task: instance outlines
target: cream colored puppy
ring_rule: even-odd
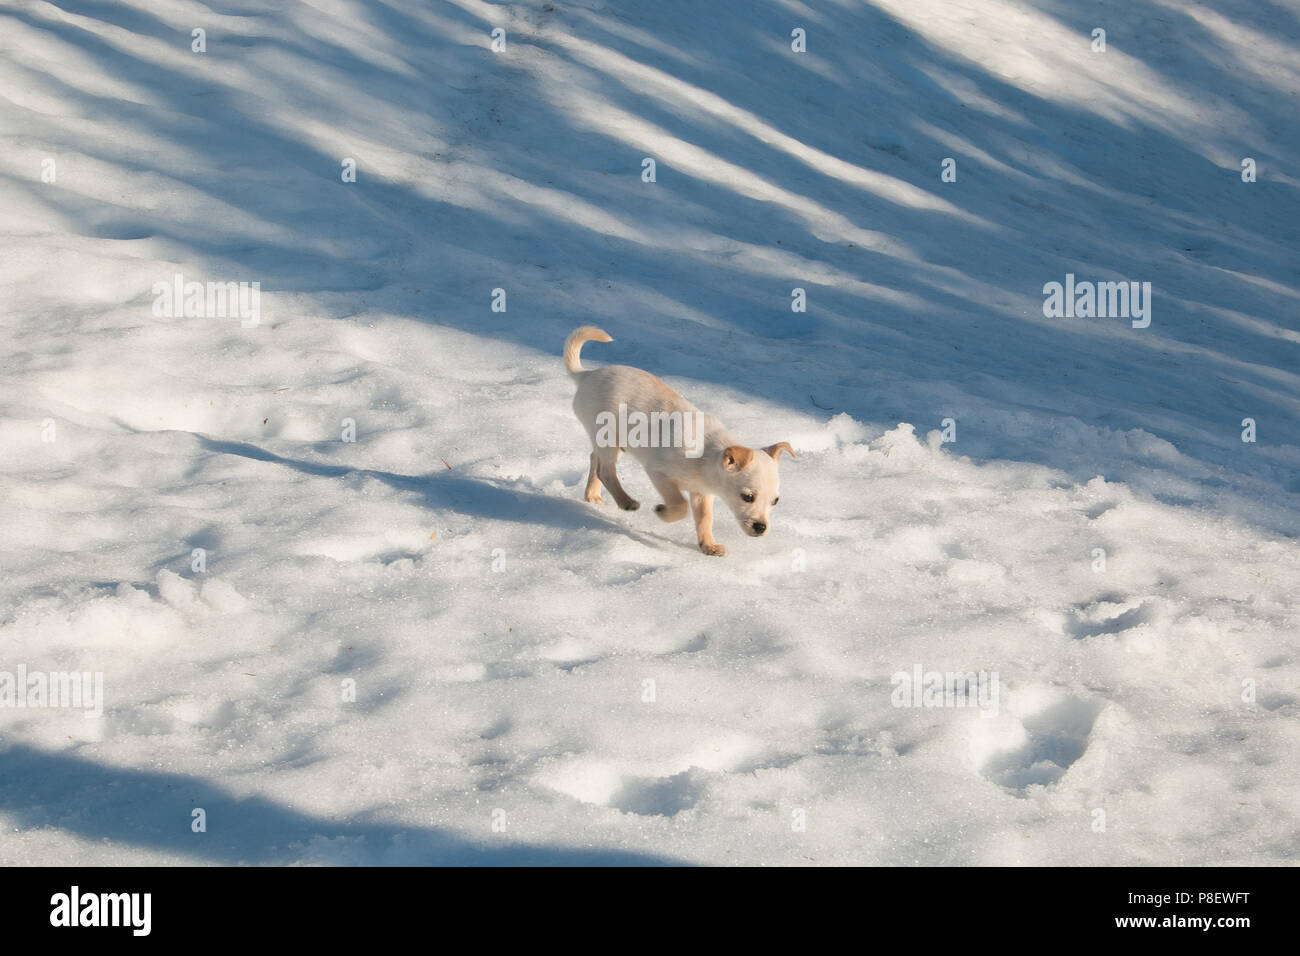
[[[712,533],[713,498],[721,497],[747,536],[762,537],[771,525],[771,509],[779,502],[779,455],[783,451],[795,457],[790,445],[782,441],[758,452],[737,442],[714,417],[701,412],[655,376],[630,366],[609,366],[586,371],[580,363],[580,351],[585,341],[611,342],[611,336],[599,329],[584,325],[569,336],[564,347],[564,362],[577,387],[573,405],[576,415],[587,430],[593,444],[585,500],[603,504],[600,492],[603,483],[622,510],[635,510],[640,506],[622,488],[616,473],[616,460],[624,450],[641,463],[664,502],[653,509],[662,521],[673,522],[685,518],[689,510],[693,512],[699,547],[706,555],[723,556],[726,549],[714,541]]]

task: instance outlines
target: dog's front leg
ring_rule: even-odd
[[[700,550],[707,555],[714,556],[724,556],[726,552],[725,547],[718,544],[714,541],[712,534],[712,515],[713,495],[692,493],[690,500],[695,523]]]

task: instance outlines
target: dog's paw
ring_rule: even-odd
[[[602,505],[605,503],[603,498],[599,493],[594,495],[589,495],[585,496],[585,501],[595,504]]]
[[[629,499],[627,503],[621,506],[623,511],[634,511],[639,509],[640,503],[634,500]]]
[[[700,549],[705,555],[721,557],[726,555],[726,547],[718,544],[707,545],[700,542]]]

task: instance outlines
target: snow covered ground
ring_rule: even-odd
[[[0,274],[5,336],[0,362],[0,863],[184,863],[1269,864],[1294,862],[1300,845],[1300,252],[1300,5],[1294,0],[709,0],[470,1],[19,0],[0,9]],[[724,560],[699,554],[691,527],[581,501],[588,451],[558,349],[580,323],[610,331],[583,359],[649,368],[754,444],[791,441],[773,532],[753,541],[720,516]],[[1044,285],[1067,278],[1151,282],[1151,319],[1044,317]],[[101,672],[104,710],[4,706],[4,673]],[[158,315],[155,284],[259,282],[258,317]],[[895,678],[915,671],[988,675],[974,706],[944,706]],[[657,500],[643,472],[625,458],[623,483],[647,505]]]

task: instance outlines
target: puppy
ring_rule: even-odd
[[[685,518],[689,510],[693,513],[699,547],[706,555],[723,556],[726,549],[714,541],[712,533],[713,499],[720,496],[747,536],[760,537],[771,527],[771,509],[779,502],[779,454],[795,455],[787,441],[771,445],[758,452],[737,442],[714,417],[701,412],[655,376],[630,366],[609,366],[587,371],[581,366],[580,351],[585,341],[611,342],[611,337],[601,329],[585,326],[574,331],[564,343],[564,365],[577,384],[573,408],[591,438],[593,448],[584,499],[602,504],[601,488],[606,486],[621,509],[636,510],[639,506],[620,485],[615,464],[624,450],[641,463],[664,502],[653,509],[661,520],[671,523]]]

